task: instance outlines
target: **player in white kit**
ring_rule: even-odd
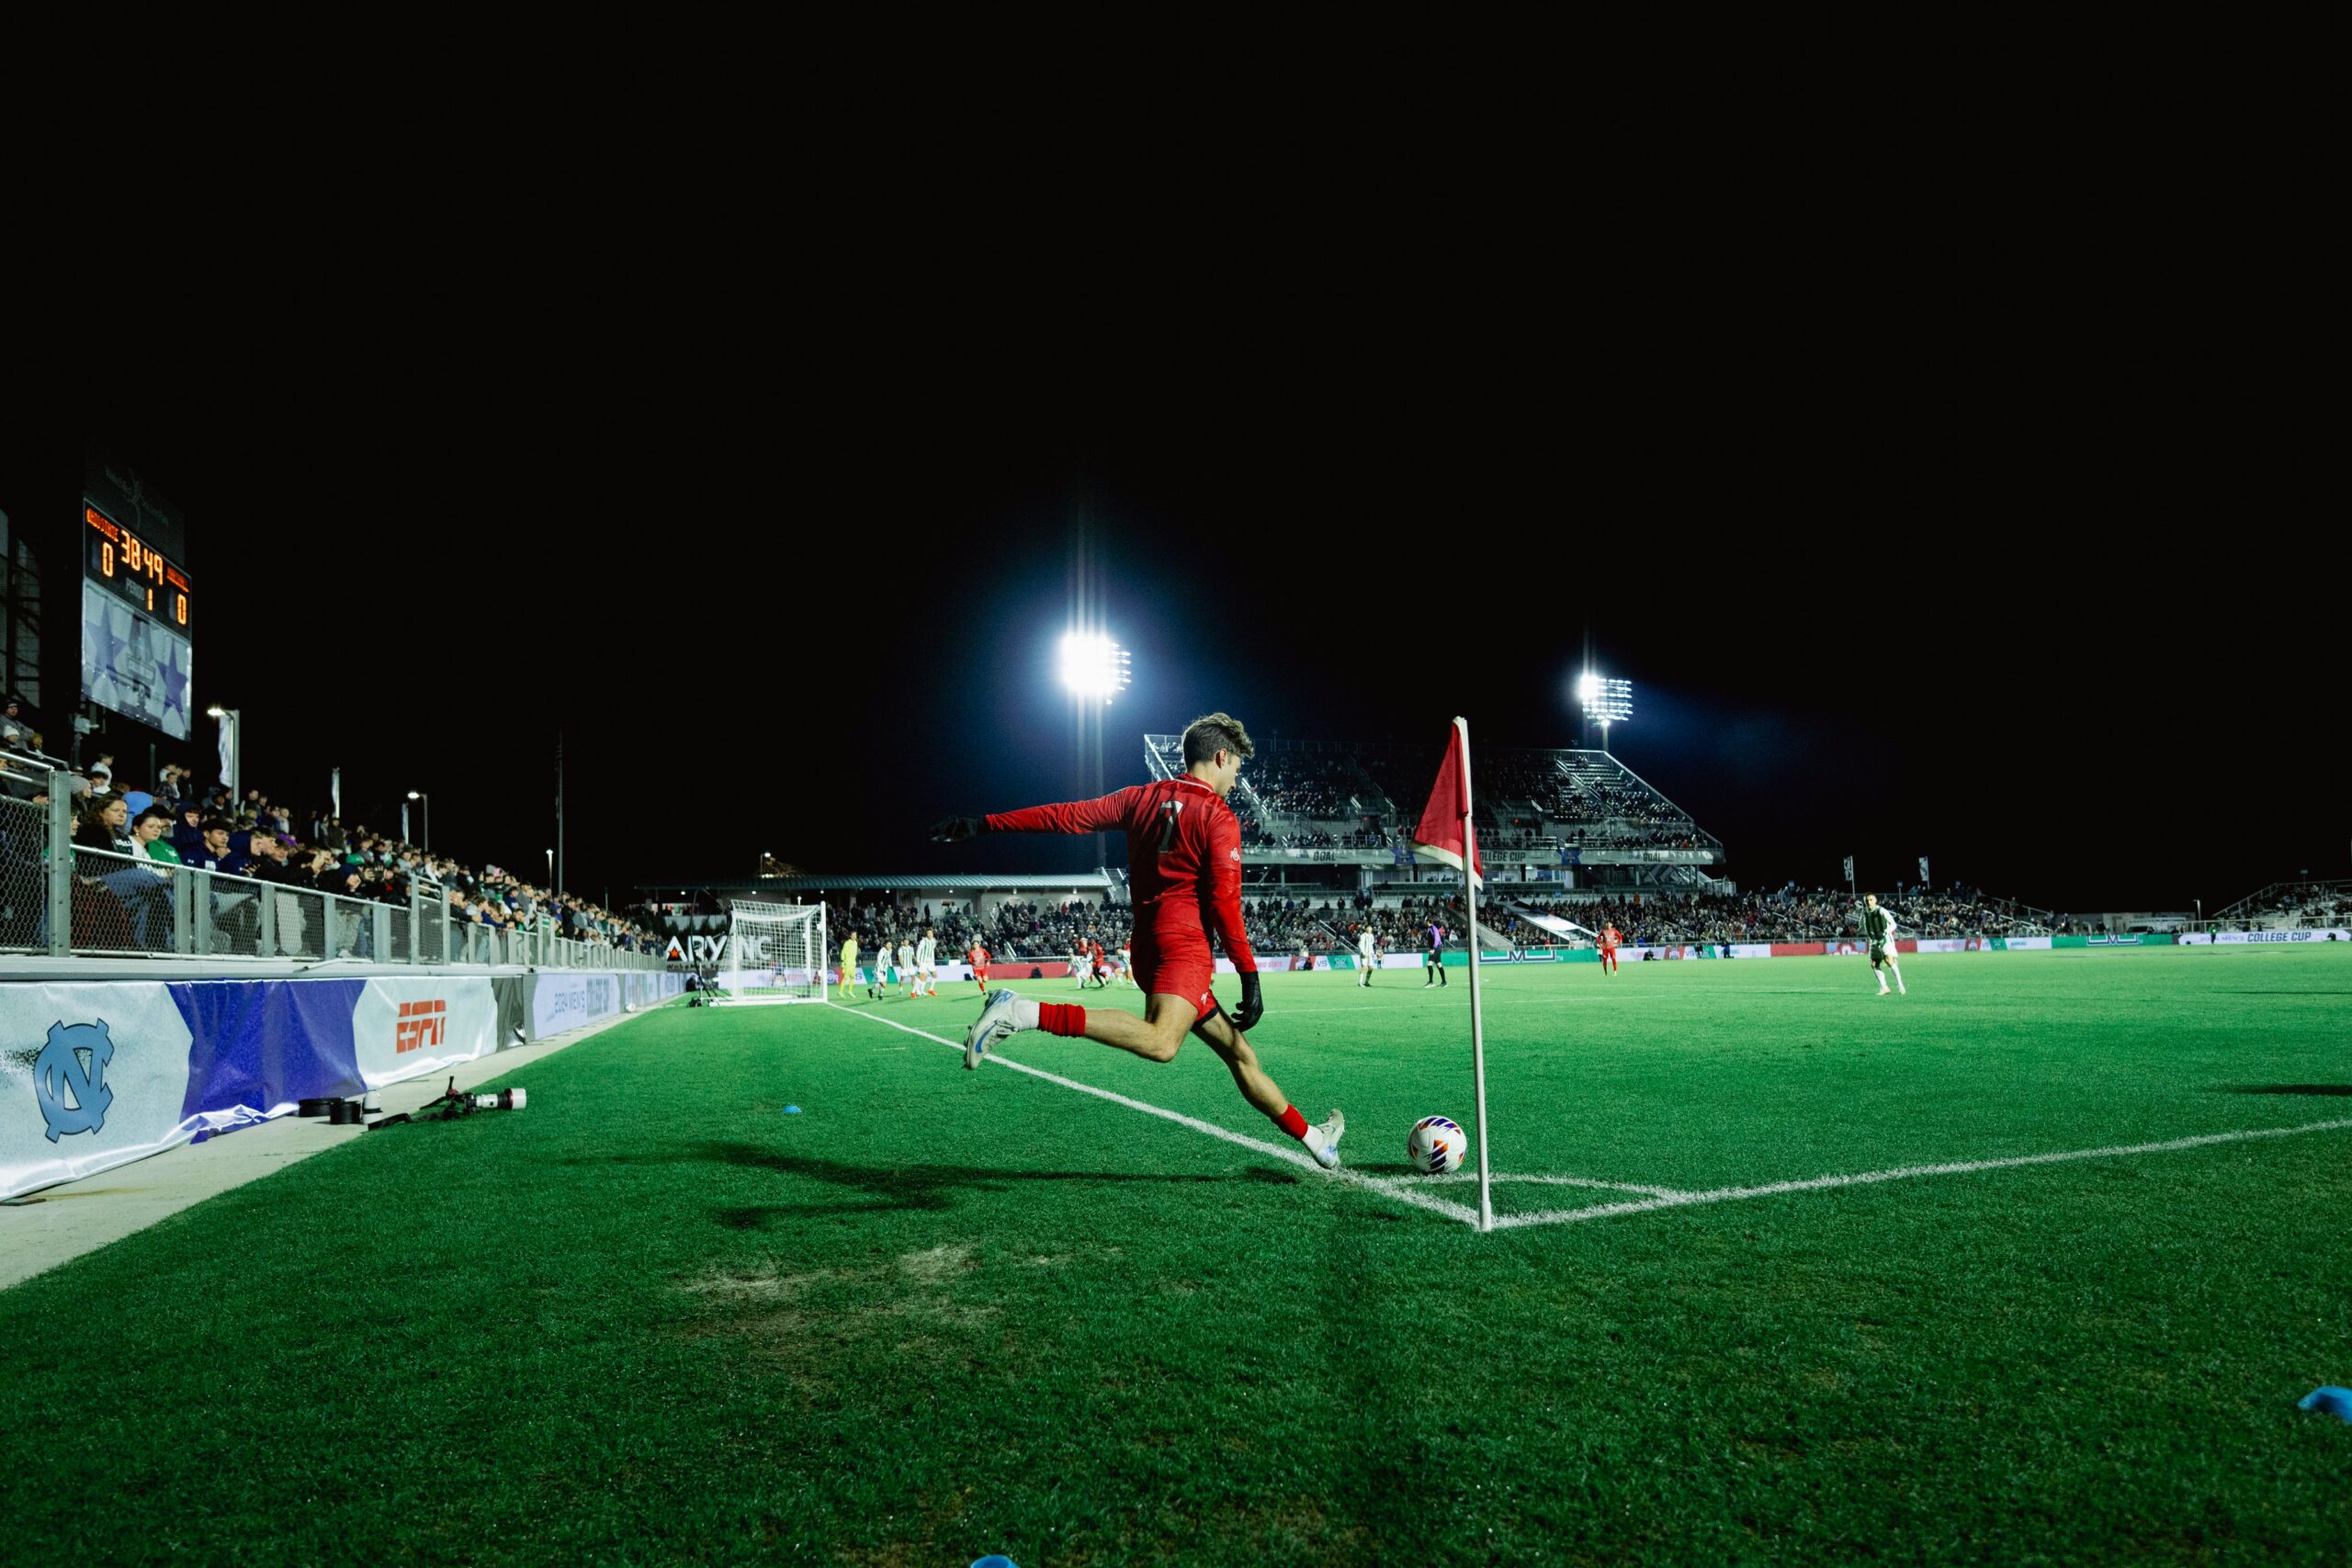
[[[897,961],[899,972],[901,999],[909,999],[914,993],[915,970],[914,964],[915,951],[911,943],[902,939],[897,950]]]
[[[1370,987],[1372,972],[1378,967],[1377,946],[1374,932],[1368,929],[1360,929],[1356,940],[1356,945],[1359,962],[1359,986],[1364,987]]]
[[[933,932],[927,928],[916,945],[917,994],[936,997],[936,983],[935,969],[936,945]]]
[[[1887,972],[1894,975],[1896,992],[1907,995],[1895,956],[1897,933],[1896,923],[1891,910],[1880,906],[1876,894],[1865,896],[1863,924],[1871,966],[1878,977],[1879,996],[1888,995]]]

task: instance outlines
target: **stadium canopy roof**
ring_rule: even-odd
[[[993,891],[1108,890],[1122,884],[1099,870],[1091,873],[1059,874],[1019,874],[802,875],[687,884],[699,890],[723,894],[867,892],[872,891],[925,891],[985,892]],[[647,884],[639,890],[656,893],[679,884]]]

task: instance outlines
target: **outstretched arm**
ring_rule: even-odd
[[[1070,834],[1125,829],[1128,790],[1093,800],[1039,806],[981,817],[951,817],[933,826],[932,837],[940,841],[955,841],[986,833],[1034,831]]]
[[[984,819],[989,832],[1040,831],[1070,834],[1125,830],[1130,790],[1124,790],[1094,800],[1038,806],[1006,813],[991,814]]]

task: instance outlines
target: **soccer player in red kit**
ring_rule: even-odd
[[[1119,830],[1127,836],[1135,925],[1131,944],[1135,979],[1148,999],[1143,1019],[1114,1009],[1042,1003],[997,988],[967,1034],[965,1066],[975,1069],[995,1043],[1021,1029],[1091,1039],[1160,1063],[1173,1060],[1187,1032],[1197,1032],[1227,1066],[1242,1095],[1329,1168],[1337,1168],[1345,1119],[1336,1109],[1325,1122],[1310,1125],[1264,1071],[1245,1035],[1263,1014],[1260,978],[1243,923],[1239,897],[1241,858],[1238,823],[1226,799],[1253,746],[1239,721],[1218,712],[1193,721],[1183,733],[1184,775],[1125,789],[1098,800],[1043,806],[980,818],[950,818],[934,827],[933,837],[949,842],[988,832],[1044,831],[1076,833]],[[1226,1015],[1212,993],[1216,962],[1208,936],[1213,926],[1240,977],[1243,997],[1238,1014]]]
[[[976,941],[967,955],[981,995],[985,998],[989,993],[988,976],[989,954],[982,944]]]
[[[1617,952],[1622,938],[1616,928],[1611,924],[1605,925],[1600,936],[1600,948],[1605,973],[1615,974],[1618,968]]]

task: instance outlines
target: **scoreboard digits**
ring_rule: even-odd
[[[155,548],[96,507],[85,504],[87,548],[85,580],[107,587],[143,614],[185,634],[189,625],[189,587],[187,573]]]

